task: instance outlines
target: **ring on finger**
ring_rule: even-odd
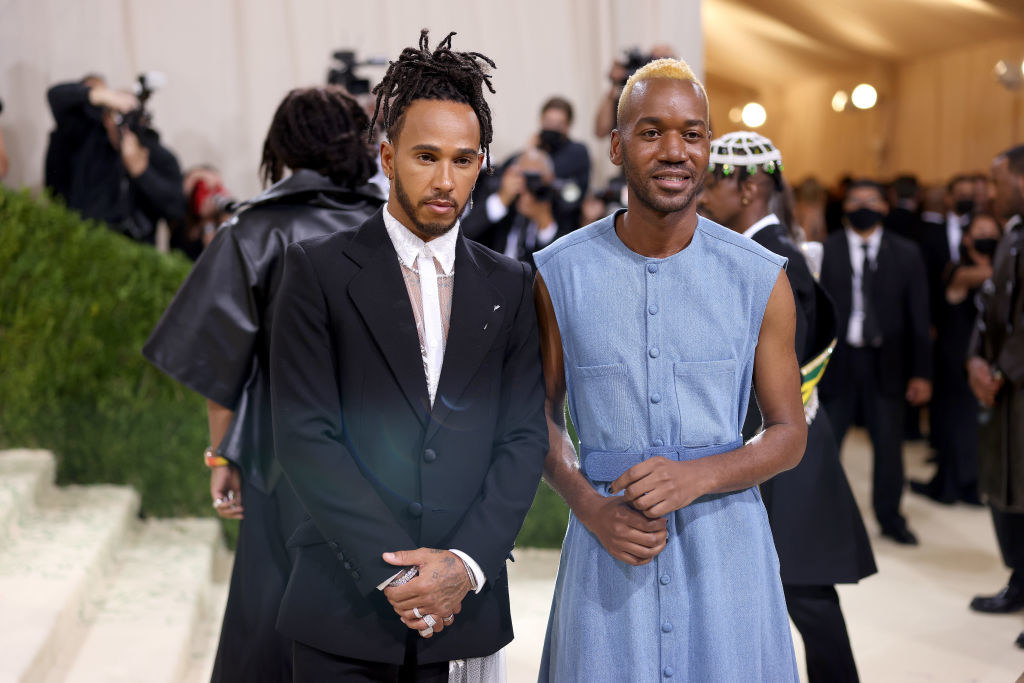
[[[432,631],[437,622],[432,615],[428,614],[422,616],[422,619]]]
[[[426,637],[430,636],[433,632],[433,628],[427,628],[423,629],[418,631],[418,632],[421,637]]]
[[[213,506],[214,508],[218,508],[225,504],[225,500],[222,498],[216,498],[213,502]]]
[[[413,611],[414,616],[418,619],[422,619],[424,618],[422,614],[420,612],[418,608],[419,607],[415,607],[414,606]]]
[[[454,613],[448,616],[443,618],[443,621],[445,625],[449,625],[453,623],[455,617]]]

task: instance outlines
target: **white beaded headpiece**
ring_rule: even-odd
[[[709,170],[713,172],[720,166],[722,175],[728,176],[740,169],[745,169],[748,174],[754,174],[759,168],[767,173],[772,174],[783,169],[781,154],[768,138],[750,131],[739,131],[726,134],[710,142]]]

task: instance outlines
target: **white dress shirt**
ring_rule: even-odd
[[[397,253],[400,264],[410,271],[422,273],[418,266],[421,256],[428,256],[435,262],[437,271],[434,277],[454,279],[455,252],[459,230],[459,222],[443,235],[426,243],[394,217],[386,206],[383,215],[386,231]],[[439,329],[427,323],[428,316],[435,316],[438,321],[445,317],[441,303],[436,293],[431,297],[428,284],[424,284],[421,277],[419,289],[424,298],[422,302],[422,324],[417,326],[422,337],[421,346],[429,397],[432,405],[434,400],[443,362],[443,353],[447,336],[442,325]],[[456,549],[448,549],[463,560],[473,573],[477,587],[475,592],[479,593],[486,581],[486,577],[478,564],[468,555]],[[402,572],[398,572],[377,586],[381,591]],[[417,310],[419,302],[412,301],[413,308]],[[440,354],[431,352],[435,349],[440,349]],[[429,303],[435,310],[428,310]]]
[[[775,213],[771,213],[756,222],[743,232],[743,237],[751,238],[762,229],[768,226],[779,224],[781,223]]]
[[[862,273],[864,253],[863,245],[868,244],[868,258],[872,263],[876,262],[882,237],[883,229],[878,227],[865,241],[855,231],[849,228],[844,228],[849,247],[850,259],[852,270],[852,304],[846,339],[848,345],[861,348],[864,344],[863,338],[864,306],[862,290]]]
[[[960,247],[963,231],[963,226],[960,217],[952,212],[947,213],[946,228],[946,232],[950,258],[953,263],[959,263],[960,259]]]

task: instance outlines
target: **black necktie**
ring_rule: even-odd
[[[863,345],[871,347],[876,347],[881,345],[882,338],[880,325],[878,321],[873,299],[874,289],[874,279],[875,275],[872,262],[869,257],[869,248],[867,244],[862,244],[863,253],[861,283],[861,291],[864,315],[862,331]]]

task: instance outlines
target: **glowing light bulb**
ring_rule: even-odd
[[[877,102],[878,96],[876,89],[872,86],[866,83],[862,83],[855,87],[851,94],[851,100],[855,107],[862,109],[869,109],[875,106]]]
[[[760,104],[756,102],[751,102],[746,104],[743,108],[741,115],[742,122],[747,126],[751,128],[755,128],[759,127],[765,123],[767,116],[765,108]]]
[[[850,98],[844,90],[839,90],[834,95],[831,102],[832,109],[836,112],[841,112],[845,110]]]

